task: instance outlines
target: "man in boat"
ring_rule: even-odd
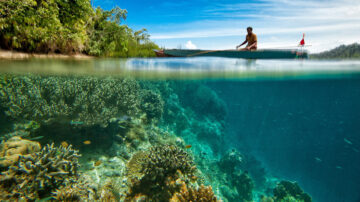
[[[236,45],[236,49],[240,48],[243,45],[247,43],[247,46],[244,48],[239,50],[244,51],[256,50],[257,48],[257,38],[256,34],[252,33],[253,29],[252,27],[248,27],[247,29],[247,33],[248,33],[244,42],[241,44],[237,46]]]

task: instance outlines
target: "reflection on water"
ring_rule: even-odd
[[[49,74],[68,74],[105,75],[130,76],[144,78],[177,78],[181,79],[192,78],[240,78],[244,79],[261,78],[299,78],[346,77],[353,77],[358,75],[360,71],[360,61],[355,60],[339,61],[297,60],[251,60],[208,57],[200,57],[198,58],[150,58],[144,59],[140,58],[130,59],[101,59],[79,60],[57,60],[37,59],[21,61],[2,61],[0,67],[0,71],[13,73],[30,72]]]

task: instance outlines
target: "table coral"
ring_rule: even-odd
[[[139,99],[140,87],[136,80],[127,78],[123,79],[110,77],[104,78],[100,78],[87,76],[77,77],[53,76],[23,75],[0,75],[0,80],[2,88],[0,90],[0,107],[4,107],[6,115],[14,119],[23,119],[47,122],[54,120],[76,123],[83,125],[95,125],[93,124],[107,125],[109,120],[114,117],[125,115],[137,114],[139,110]]]

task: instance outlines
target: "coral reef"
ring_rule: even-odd
[[[5,168],[12,165],[16,162],[17,162],[20,156],[28,157],[32,153],[40,151],[41,147],[39,143],[37,142],[27,140],[23,139],[20,137],[15,136],[0,145],[0,168]]]
[[[300,186],[295,182],[286,181],[282,181],[277,184],[273,191],[274,195],[274,201],[277,202],[293,201],[306,202],[311,202],[312,200],[310,196],[302,190]]]
[[[252,155],[247,153],[241,156],[243,156],[243,161],[240,165],[241,170],[245,170],[248,171],[250,176],[253,180],[257,189],[262,189],[266,187],[271,187],[273,186],[268,186],[268,184],[269,183],[266,178],[266,176],[267,174],[265,169],[259,160],[258,160]]]
[[[193,110],[198,114],[204,116],[210,116],[214,117],[217,121],[224,121],[227,114],[227,110],[225,102],[219,98],[217,94],[211,89],[202,83],[200,82],[185,82],[177,83],[175,81],[172,87],[176,93],[177,93],[185,107],[189,107]]]
[[[109,78],[83,77],[71,77],[26,75],[22,76],[6,75],[1,75],[0,105],[6,110],[5,113],[10,117],[14,119],[21,119],[36,120],[46,122],[54,120],[77,123],[84,125],[91,125],[96,124],[107,125],[110,118],[126,115],[133,115],[139,112],[139,96],[140,88],[136,80],[132,79]]]
[[[178,147],[171,145],[166,145],[162,146],[155,146],[146,151],[141,151],[133,156],[127,166],[127,174],[132,184],[126,199],[131,200],[140,194],[145,195],[148,199],[159,200],[169,200],[173,192],[180,188],[178,183],[174,183],[179,179],[184,178],[191,178],[193,175],[196,169],[190,155]],[[174,186],[177,184],[178,187]]]
[[[170,200],[170,202],[186,202],[190,201],[197,202],[215,202],[219,201],[213,192],[211,186],[206,187],[203,185],[202,185],[197,189],[185,187],[187,186],[184,184],[183,184],[181,189],[180,192],[175,193],[173,196]]]
[[[47,197],[49,193],[73,181],[75,181],[78,176],[78,157],[80,156],[77,151],[72,149],[70,144],[67,148],[61,147],[55,147],[53,145],[48,145],[42,148],[41,152],[34,153],[28,156],[19,156],[19,159],[5,172],[3,172],[0,178],[0,188],[3,192],[1,196],[3,200],[17,199],[24,200],[34,200],[40,198]]]
[[[170,176],[174,174],[179,170],[184,174],[192,174],[196,168],[194,164],[191,156],[186,152],[178,147],[170,145],[163,146],[157,146],[150,148],[145,162],[144,163],[142,172],[153,181],[162,181],[165,177]]]
[[[247,153],[229,149],[225,143],[225,130],[226,106],[216,93],[204,84],[196,82],[158,81],[138,81],[126,78],[74,76],[70,77],[23,75],[0,75],[0,109],[4,112],[0,120],[9,125],[1,132],[0,165],[2,172],[0,176],[0,200],[34,200],[50,198],[59,201],[216,201],[220,200],[245,202],[254,201],[309,201],[306,194],[296,184],[281,182],[274,190],[274,196],[270,196],[278,178],[271,185],[266,182],[269,178],[265,178],[265,170],[256,158]],[[54,142],[41,150],[39,143],[22,139],[16,135],[23,137],[45,137],[38,141],[43,145]],[[66,145],[72,145],[81,151],[81,174],[79,171],[78,152]],[[64,145],[57,148],[53,145]],[[260,193],[265,195],[260,199]]]
[[[236,171],[235,170],[239,168],[243,161],[243,156],[240,152],[235,149],[232,149],[223,155],[219,162],[219,167],[227,173],[232,174]]]
[[[219,122],[211,117],[205,117],[201,120],[193,121],[192,126],[192,132],[197,135],[196,136],[198,140],[210,145],[212,150],[215,154],[217,154],[226,148],[222,147],[223,143],[224,145],[224,126]]]
[[[243,202],[252,201],[253,198],[252,193],[253,195],[254,184],[247,172],[245,172],[243,173],[234,175],[233,178],[233,185],[236,189],[238,194],[238,200]]]
[[[141,93],[141,100],[140,109],[144,112],[146,113],[147,119],[152,120],[159,120],[163,114],[164,102],[162,99],[160,94],[150,90],[143,90]]]
[[[63,186],[52,193],[52,198],[56,200],[57,201],[95,201],[97,198],[97,192],[96,188],[92,187],[89,181],[85,179],[84,175],[83,177],[79,177],[79,179],[74,182],[66,184],[67,185]]]

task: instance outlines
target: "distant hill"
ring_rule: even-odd
[[[323,52],[316,54],[312,54],[311,53],[310,58],[317,59],[349,59],[360,58],[360,44],[356,43],[348,45],[342,45],[331,50]]]

